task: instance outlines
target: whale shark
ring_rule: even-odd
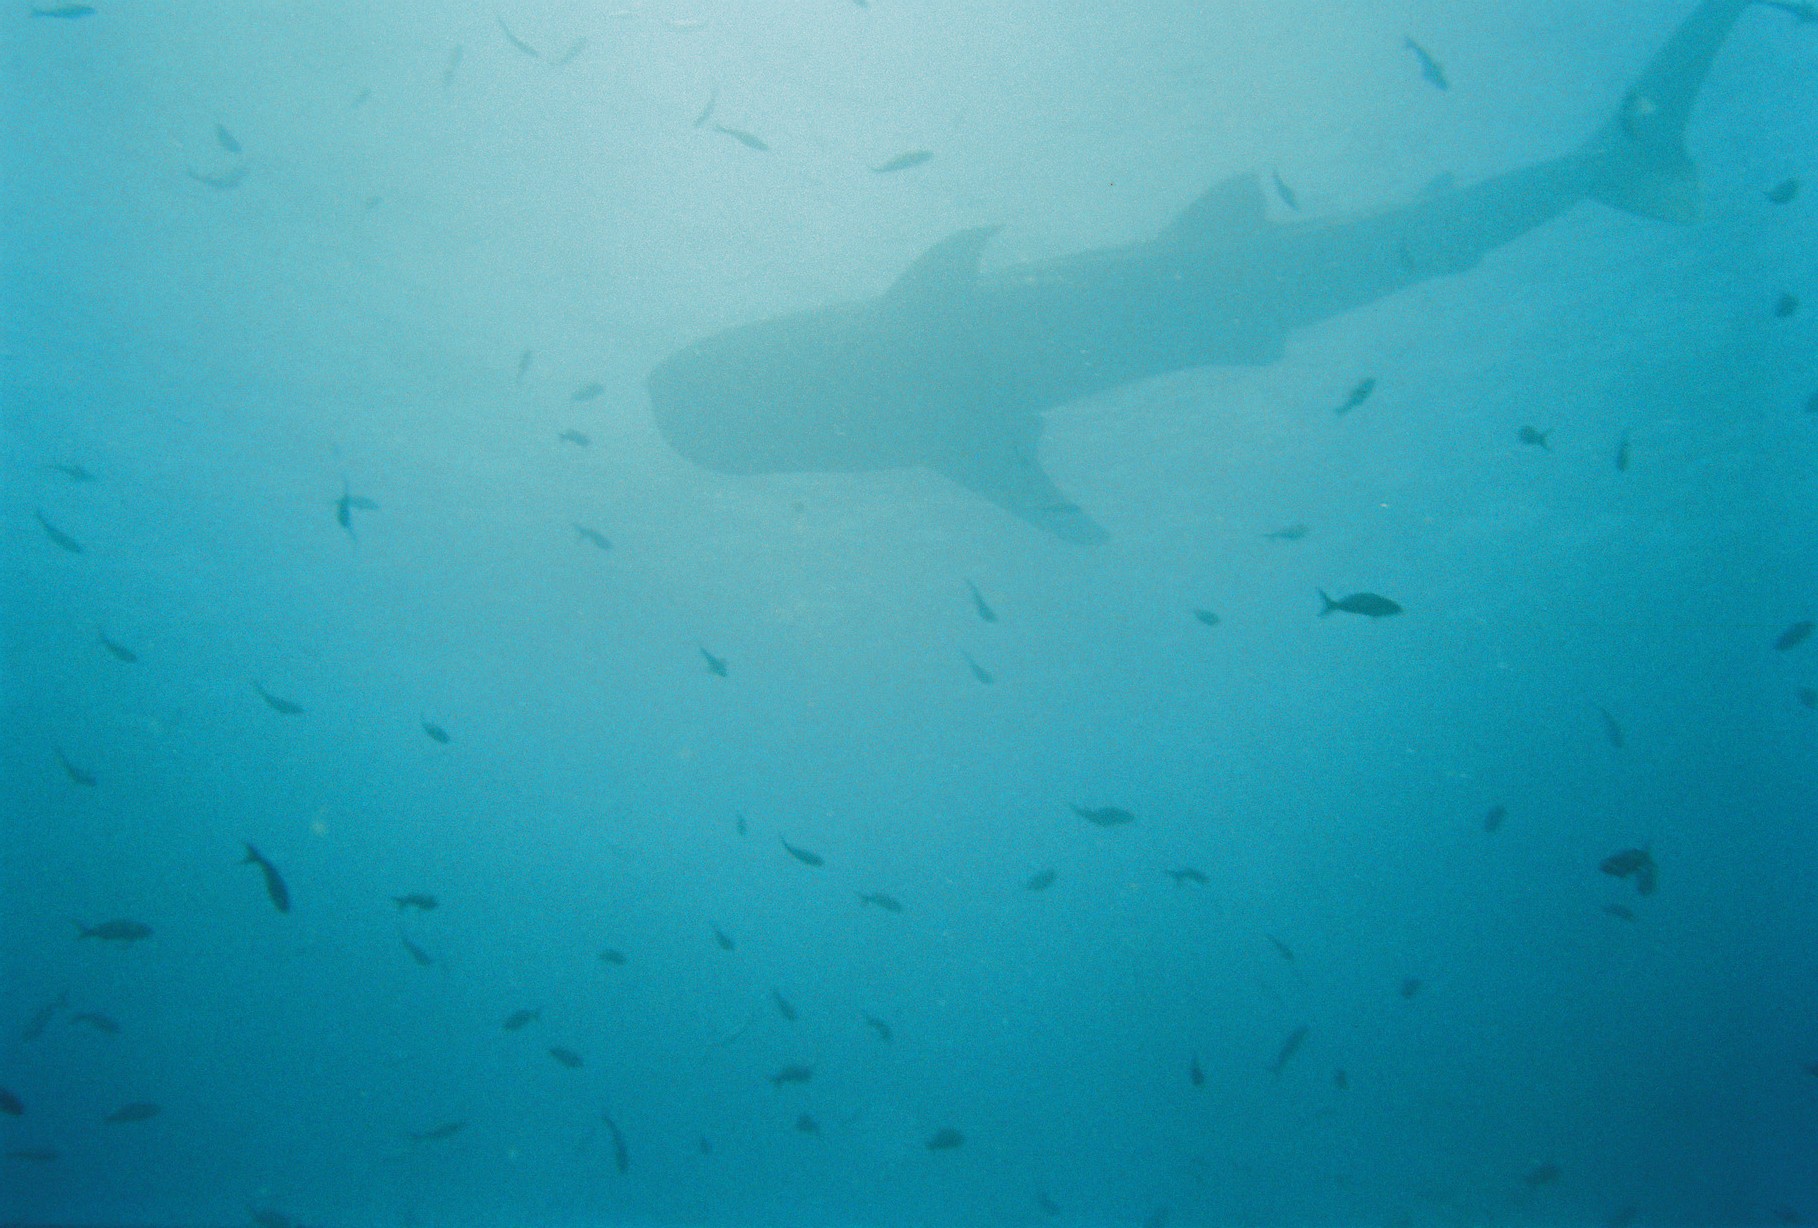
[[[672,449],[699,466],[728,475],[875,471],[919,466],[934,471],[1059,539],[1084,545],[1103,541],[1107,532],[1057,488],[1039,463],[1044,412],[1141,379],[1208,365],[1257,366],[1278,361],[1290,333],[1431,279],[1461,274],[1485,257],[1589,199],[1661,222],[1690,222],[1698,213],[1698,173],[1683,145],[1690,114],[1714,59],[1751,0],[1702,0],[1645,67],[1609,120],[1577,151],[1463,186],[1437,186],[1410,203],[1348,217],[1271,222],[1260,177],[1248,173],[1216,184],[1147,241],[981,272],[982,255],[998,227],[965,229],[932,245],[881,296],[745,324],[695,342],[657,364],[647,382],[656,426]]]

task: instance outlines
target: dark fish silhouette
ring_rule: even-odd
[[[243,152],[241,143],[224,125],[217,123],[215,127],[215,136],[218,146],[223,150],[231,154],[238,154]]]
[[[1377,382],[1374,377],[1366,377],[1353,388],[1343,403],[1336,407],[1334,412],[1341,416],[1363,405],[1373,393]]]
[[[463,49],[461,45],[455,45],[451,50],[445,64],[441,79],[441,84],[445,89],[451,87],[454,81],[463,56]]]
[[[1348,1090],[1349,1086],[1348,1075],[1344,1069],[1340,1068],[1334,1070],[1332,1078],[1334,1088],[1341,1091]]]
[[[759,137],[747,131],[728,127],[717,123],[713,125],[714,130],[732,138],[747,148],[761,152],[768,152],[771,147]]]
[[[1283,179],[1277,170],[1271,170],[1271,176],[1272,182],[1279,198],[1289,209],[1298,212],[1300,208],[1296,194]]]
[[[1280,939],[1271,934],[1265,934],[1264,936],[1286,962],[1294,962],[1295,955],[1292,949]]]
[[[44,467],[62,474],[74,482],[89,482],[97,480],[95,474],[78,463],[47,463]]]
[[[583,1065],[583,1058],[576,1052],[563,1046],[551,1046],[548,1050],[549,1055],[558,1063],[568,1069],[580,1069]]]
[[[1773,313],[1776,319],[1789,319],[1798,312],[1800,305],[1800,300],[1793,294],[1789,292],[1782,294],[1776,301]]]
[[[974,582],[967,579],[966,583],[976,611],[981,619],[988,623],[994,623],[998,621],[998,617],[995,611],[985,600]]]
[[[576,429],[571,428],[561,432],[558,436],[559,440],[569,442],[581,447],[588,447],[591,441],[588,435]]]
[[[1557,1182],[1561,1175],[1561,1169],[1557,1164],[1547,1163],[1538,1166],[1529,1171],[1523,1178],[1524,1183],[1532,1188],[1537,1188]]]
[[[704,126],[711,117],[717,105],[719,90],[717,86],[712,91],[708,101],[693,121],[692,126],[698,129]]]
[[[407,1137],[415,1142],[439,1141],[453,1137],[465,1129],[467,1123],[463,1121],[449,1121],[419,1132],[409,1132]]]
[[[883,911],[891,913],[900,913],[904,911],[904,905],[893,896],[881,892],[865,893],[860,892],[858,896],[862,904],[874,905]]]
[[[246,852],[242,864],[255,864],[261,869],[268,895],[279,912],[286,913],[290,911],[290,898],[286,884],[277,868],[250,843],[245,843]]]
[[[534,354],[531,349],[525,349],[521,354],[516,367],[515,382],[521,384],[530,368],[533,362]]]
[[[138,654],[124,645],[113,640],[103,631],[99,631],[99,640],[108,653],[118,660],[124,663],[136,663],[139,659]]]
[[[1807,641],[1818,628],[1818,624],[1811,620],[1803,620],[1792,624],[1776,639],[1774,647],[1779,651],[1789,651]]]
[[[514,1011],[503,1020],[501,1026],[504,1031],[518,1031],[541,1018],[541,1008],[525,1008]]]
[[[980,683],[986,685],[991,685],[994,681],[993,675],[987,671],[965,649],[959,649],[960,654],[965,661],[973,677]]]
[[[141,1122],[149,1120],[162,1112],[161,1105],[149,1102],[136,1102],[125,1104],[111,1113],[103,1120],[111,1124],[124,1124]]]
[[[1629,468],[1631,456],[1630,439],[1626,431],[1620,438],[1614,456],[1614,464],[1619,472],[1626,472]]]
[[[799,1016],[795,1007],[777,990],[773,989],[772,994],[774,1002],[779,1013],[785,1021],[795,1022]]]
[[[1269,1067],[1271,1073],[1279,1074],[1301,1049],[1310,1033],[1310,1026],[1303,1024],[1293,1030],[1283,1041],[1274,1060]]]
[[[501,15],[495,13],[495,20],[507,41],[516,49],[534,59],[540,59],[541,55],[536,48],[524,41],[511,30]]]
[[[1286,541],[1300,541],[1309,535],[1311,529],[1305,523],[1296,523],[1263,535],[1268,539]]]
[[[57,997],[40,1007],[20,1031],[19,1038],[22,1042],[30,1042],[39,1038],[59,1011],[66,1009],[69,1003],[69,994],[67,990],[62,990]]]
[[[79,786],[88,787],[95,787],[98,779],[91,773],[74,764],[60,748],[53,748],[56,756],[71,782]]]
[[[964,1143],[964,1137],[960,1131],[951,1127],[943,1127],[930,1136],[925,1145],[928,1150],[935,1151],[956,1149]]]
[[[1053,885],[1057,878],[1057,870],[1049,868],[1037,872],[1024,882],[1024,886],[1028,891],[1043,891]]]
[[[441,725],[431,722],[426,719],[421,719],[420,723],[425,734],[433,741],[439,744],[446,745],[450,743],[451,737],[447,730]]]
[[[930,161],[934,155],[932,151],[922,149],[903,153],[878,166],[870,168],[873,174],[886,174],[921,166]]]
[[[1653,895],[1657,885],[1657,865],[1647,849],[1633,848],[1619,851],[1603,859],[1599,867],[1602,872],[1616,878],[1633,878],[1640,894],[1644,896]]]
[[[1532,426],[1522,426],[1518,432],[1518,439],[1522,444],[1538,448],[1544,451],[1551,451],[1549,440],[1551,431],[1544,432]]]
[[[1409,977],[1403,979],[1398,987],[1398,991],[1401,997],[1410,1000],[1418,995],[1423,985],[1421,978]]]
[[[1611,903],[1604,905],[1603,910],[1606,914],[1628,922],[1633,922],[1637,920],[1637,915],[1634,910],[1625,905],[1618,903]]]
[[[22,1101],[16,1094],[5,1088],[0,1088],[0,1113],[13,1116],[23,1116],[25,1109]]]
[[[1441,64],[1425,49],[1409,36],[1403,40],[1405,47],[1417,57],[1423,78],[1437,89],[1444,90],[1449,89],[1449,82]]]
[[[298,703],[272,694],[258,682],[254,680],[252,684],[255,690],[269,707],[282,715],[295,715],[304,713],[305,709]]]
[[[590,382],[576,389],[571,395],[571,401],[579,403],[595,399],[604,392],[604,385],[598,382]]]
[[[1201,608],[1193,611],[1196,620],[1209,627],[1217,627],[1221,621],[1220,616],[1211,610]]]
[[[734,940],[725,932],[717,927],[713,927],[712,931],[717,944],[722,950],[730,952],[735,949]]]
[[[717,656],[703,646],[699,646],[699,651],[705,660],[710,672],[719,677],[728,677],[728,665],[725,659]]]
[[[1319,614],[1324,617],[1336,611],[1360,615],[1374,619],[1397,615],[1403,613],[1403,607],[1394,601],[1374,593],[1366,592],[1355,593],[1334,601],[1323,589],[1318,591],[1322,604]]]
[[[824,858],[818,854],[791,844],[779,834],[779,840],[784,848],[793,858],[810,867],[820,867],[824,865]]]
[[[805,1112],[799,1115],[795,1124],[795,1129],[801,1133],[818,1135],[821,1131],[818,1123],[812,1115]]]
[[[402,945],[414,962],[421,966],[427,967],[432,965],[434,961],[430,954],[414,942],[406,935],[400,935]]]
[[[64,19],[75,19],[92,15],[97,11],[93,5],[77,3],[60,3],[56,4],[33,6],[30,15],[37,17]]]
[[[1499,804],[1491,807],[1486,813],[1483,819],[1483,830],[1487,833],[1494,833],[1501,827],[1507,815],[1506,807]]]
[[[1608,709],[1598,706],[1597,710],[1602,721],[1607,740],[1614,749],[1622,749],[1625,745],[1625,736],[1621,726],[1614,716]]]
[[[1788,204],[1798,195],[1800,188],[1800,181],[1796,178],[1790,178],[1780,182],[1768,190],[1765,194],[1769,202],[1778,205]]]
[[[109,1035],[118,1035],[121,1031],[121,1025],[112,1017],[97,1011],[88,1011],[72,1015],[69,1021],[72,1026],[85,1025],[98,1032]]]
[[[1203,1087],[1206,1082],[1206,1076],[1197,1055],[1193,1055],[1190,1060],[1189,1073],[1189,1079],[1192,1086],[1197,1087]]]
[[[614,1162],[616,1170],[622,1174],[627,1173],[629,1166],[629,1151],[623,1133],[610,1115],[602,1112],[602,1120],[608,1129],[614,1152]]]
[[[1802,687],[1797,690],[1796,695],[1801,705],[1809,709],[1818,709],[1818,688],[1810,687]]]
[[[343,478],[343,494],[335,501],[337,523],[346,531],[351,538],[356,538],[352,514],[354,510],[371,511],[378,511],[378,504],[369,497],[352,495],[348,481]]]
[[[392,897],[394,903],[400,911],[412,908],[425,912],[436,909],[439,904],[437,897],[423,893],[411,893]]]
[[[812,1080],[813,1068],[806,1064],[791,1064],[783,1067],[770,1077],[773,1086],[778,1088],[790,1084],[804,1084]]]
[[[1043,1214],[1051,1218],[1059,1217],[1062,1213],[1060,1206],[1048,1195],[1044,1192],[1039,1192],[1036,1196],[1036,1204]]]
[[[1189,884],[1206,885],[1209,881],[1208,877],[1204,872],[1192,867],[1184,867],[1177,869],[1166,870],[1167,875],[1179,886]]]
[[[1075,814],[1093,824],[1102,827],[1113,827],[1134,823],[1136,816],[1128,810],[1115,806],[1108,806],[1093,808],[1086,808],[1075,805],[1071,807]]]
[[[212,173],[204,173],[191,168],[186,168],[185,174],[193,180],[219,191],[228,191],[238,187],[248,175],[250,168],[246,163],[241,163],[223,171]]]
[[[35,515],[47,537],[59,548],[70,554],[80,554],[84,552],[84,546],[78,541],[49,522],[41,511],[35,511]]]
[[[611,542],[601,532],[577,523],[574,526],[580,538],[601,550],[611,550]]]
[[[78,939],[94,938],[103,941],[129,943],[148,939],[153,933],[151,927],[138,921],[121,919],[107,921],[92,927],[83,926],[80,922],[75,923],[79,931]]]
[[[890,1024],[884,1020],[868,1013],[861,1013],[861,1017],[866,1025],[871,1028],[881,1041],[885,1043],[891,1043],[893,1036],[893,1031]]]

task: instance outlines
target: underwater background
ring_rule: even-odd
[[[1818,638],[1818,392],[1814,30],[1797,5],[1756,5],[1730,36],[1690,125],[1705,215],[1679,227],[1585,203],[1457,275],[1295,333],[1278,363],[1181,371],[1048,414],[1042,462],[1110,540],[1063,543],[927,471],[722,476],[678,457],[654,428],[644,380],[662,358],[720,328],[882,292],[925,248],[963,227],[999,225],[987,269],[1150,238],[1214,180],[1263,174],[1274,221],[1366,211],[1569,152],[1598,130],[1691,3],[1316,0],[696,0],[24,5],[2,11],[4,723],[0,725],[0,1221],[220,1225],[1246,1223],[1800,1223],[1818,1219]],[[1321,615],[1320,591],[1392,598],[1397,616]]]

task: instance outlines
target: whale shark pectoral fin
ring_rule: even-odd
[[[1032,437],[1027,446],[1006,442],[991,442],[963,456],[945,459],[930,465],[935,471],[1038,528],[1062,540],[1081,545],[1098,544],[1108,539],[1108,533],[1056,487],[1035,457]]]
[[[1159,242],[1198,247],[1213,245],[1223,240],[1245,237],[1267,226],[1267,198],[1259,178],[1253,173],[1227,179],[1215,184],[1186,207],[1160,235]]]
[[[1001,227],[989,226],[960,231],[938,242],[922,253],[885,293],[881,305],[889,312],[922,313],[935,308],[942,308],[969,297],[977,280],[978,269],[984,247]]]

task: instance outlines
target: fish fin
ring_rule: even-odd
[[[1319,613],[1319,617],[1327,617],[1337,606],[1337,602],[1333,601],[1323,589],[1319,589],[1318,594],[1322,602],[1322,608]]]
[[[964,453],[935,462],[930,466],[949,479],[1063,541],[1083,545],[1099,544],[1108,539],[1108,533],[1056,487],[1036,457],[1034,432],[1024,441],[994,439]]]
[[[1267,199],[1259,177],[1252,173],[1230,178],[1215,184],[1185,208],[1160,235],[1160,241],[1167,244],[1202,247],[1236,236],[1248,234],[1267,226]]]
[[[975,283],[984,246],[1001,229],[995,225],[960,231],[940,241],[922,253],[885,293],[882,303],[888,311],[916,311],[945,306],[969,296]]]

